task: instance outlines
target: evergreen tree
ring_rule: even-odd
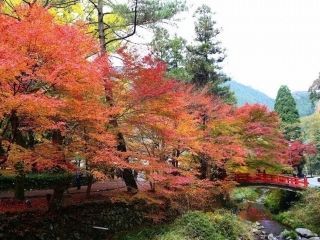
[[[188,57],[187,70],[192,76],[191,82],[200,88],[208,86],[212,93],[221,97],[226,103],[235,103],[235,98],[233,92],[231,92],[228,86],[224,85],[224,83],[231,80],[221,72],[221,64],[225,57],[224,49],[221,47],[221,43],[218,41],[218,37],[220,30],[216,27],[216,23],[213,19],[213,14],[210,8],[206,5],[203,5],[197,9],[194,15],[196,20],[195,27],[196,38],[194,40],[195,44],[187,47],[188,51]]]
[[[314,174],[319,174],[320,172],[320,130],[317,130],[315,135],[315,145],[317,152],[318,153],[314,156],[307,158],[307,161],[308,171],[311,176]]]
[[[282,122],[282,128],[287,140],[295,140],[300,138],[301,136],[301,132],[299,115],[298,111],[296,107],[296,103],[291,93],[291,92],[287,86],[281,86],[278,91],[275,103],[274,110],[278,113],[280,118]]]
[[[186,61],[186,40],[179,36],[175,35],[171,37],[167,29],[160,27],[156,27],[154,30],[154,36],[151,42],[151,46],[154,54],[157,58],[167,63],[168,72],[168,76],[179,80],[183,80],[187,81],[190,79],[190,75],[187,72],[185,67]]]

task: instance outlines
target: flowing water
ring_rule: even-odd
[[[247,220],[253,222],[258,222],[263,226],[263,230],[267,235],[272,233],[274,237],[275,236],[279,236],[282,231],[285,230],[285,227],[276,221],[272,220],[272,215],[269,210],[265,208],[264,203],[264,199],[268,190],[267,189],[263,189],[260,198],[255,201],[256,202],[248,201],[244,202],[242,205],[238,214],[242,219]]]
[[[240,209],[239,215],[241,218],[252,222],[258,222],[264,227],[263,231],[264,231],[268,234],[272,233],[274,236],[278,236],[285,228],[279,223],[273,220],[272,221],[272,216],[270,212],[266,209],[265,208],[262,203],[254,202],[246,202],[243,207],[241,211]]]

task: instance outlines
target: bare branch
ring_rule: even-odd
[[[138,4],[138,0],[135,0],[135,5],[134,14],[135,12],[134,19],[133,31],[125,36],[120,37],[112,39],[106,42],[105,45],[109,44],[115,41],[123,40],[130,37],[131,36],[132,36],[136,33],[137,23],[137,16]]]

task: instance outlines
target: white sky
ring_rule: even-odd
[[[278,88],[283,84],[287,84],[292,91],[303,90],[307,90],[313,81],[317,78],[320,71],[320,0],[206,0],[187,0],[187,4],[191,6],[189,12],[182,15],[183,20],[178,23],[177,33],[188,40],[192,40],[193,30],[193,24],[192,15],[195,8],[204,3],[210,6],[216,14],[215,16],[218,26],[223,28],[221,39],[223,45],[227,50],[227,57],[225,61],[224,71],[233,79],[244,84],[249,85],[264,92],[270,96],[275,98]]]

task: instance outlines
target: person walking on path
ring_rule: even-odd
[[[77,171],[76,176],[76,184],[77,190],[80,190],[81,188],[81,172],[79,171]]]

